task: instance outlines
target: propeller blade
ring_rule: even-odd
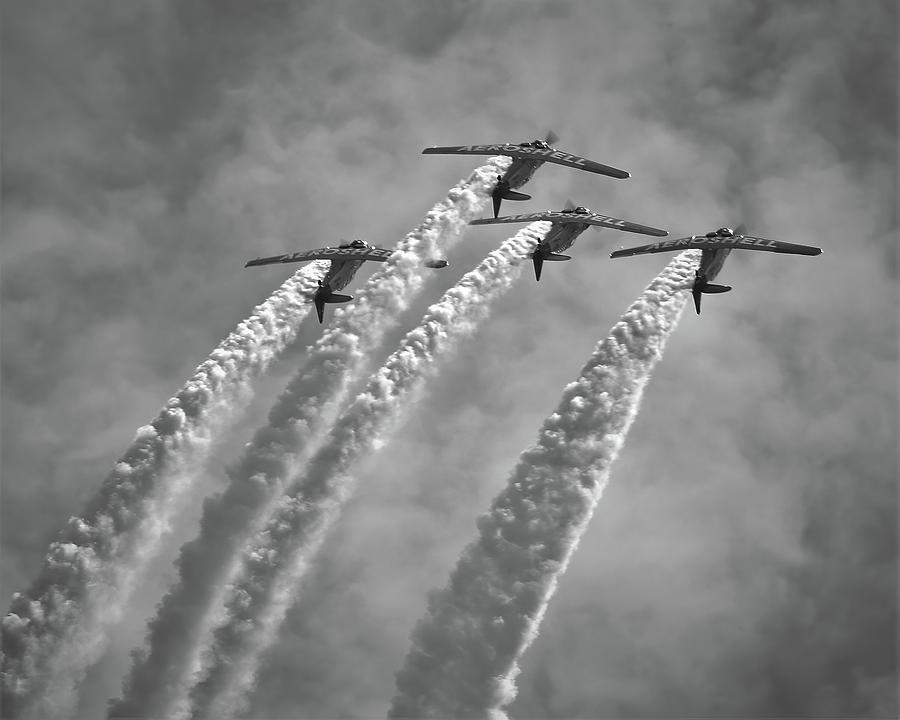
[[[547,134],[545,140],[548,144],[552,145],[557,142],[559,138],[556,133],[551,130]]]

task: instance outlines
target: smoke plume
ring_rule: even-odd
[[[199,536],[182,547],[177,563],[179,578],[160,603],[157,614],[148,625],[147,648],[135,651],[133,665],[123,684],[123,697],[110,703],[109,717],[171,716],[185,710],[186,694],[200,668],[199,641],[216,624],[215,614],[222,601],[227,583],[239,568],[238,549],[248,542],[268,516],[271,503],[280,496],[288,479],[296,475],[332,423],[351,386],[366,367],[367,359],[423,286],[423,260],[431,259],[453,246],[470,220],[484,207],[498,175],[509,163],[508,157],[494,158],[451,189],[446,198],[433,207],[419,226],[399,242],[389,260],[368,281],[349,306],[338,307],[321,338],[308,350],[306,367],[293,378],[269,413],[268,425],[258,430],[235,466],[229,471],[230,481],[224,493],[205,501]]]
[[[472,334],[487,316],[494,301],[509,288],[520,273],[522,261],[548,229],[548,223],[533,223],[506,241],[429,308],[419,326],[408,333],[401,344],[336,423],[327,440],[280,503],[265,529],[245,552],[241,576],[228,594],[226,621],[215,630],[212,647],[205,653],[212,663],[205,677],[192,691],[193,717],[223,717],[232,715],[254,683],[261,654],[274,640],[306,571],[357,482],[351,474],[355,461],[379,448],[420,395],[427,379],[437,371],[438,362],[446,358],[463,338]]]
[[[123,454],[82,516],[70,518],[59,539],[51,544],[38,577],[28,592],[15,595],[3,623],[3,716],[14,716],[25,712],[42,717],[72,712],[76,687],[105,650],[107,629],[119,619],[132,591],[135,579],[156,554],[170,521],[185,494],[193,487],[194,469],[203,462],[210,438],[245,404],[252,383],[291,342],[309,306],[309,300],[326,268],[325,262],[317,262],[298,271],[236,328],[209,356],[150,424],[140,428],[130,447]]]
[[[431,594],[427,613],[413,632],[411,649],[397,678],[398,691],[389,714],[390,718],[451,717],[506,717],[501,708],[513,701],[519,660],[534,639],[552,595],[590,519],[609,476],[609,472],[637,412],[644,387],[682,311],[696,261],[695,250],[677,256],[628,309],[596,349],[577,381],[567,386],[556,411],[543,423],[536,445],[523,452],[504,489],[493,501],[490,511],[478,519],[479,538],[464,550],[446,588]]]

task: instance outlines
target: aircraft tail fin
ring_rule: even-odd
[[[503,197],[504,189],[508,190],[508,183],[505,183],[498,175],[498,181],[492,193],[493,207],[494,218],[498,218],[499,211]]]
[[[532,257],[534,269],[535,277],[536,281],[540,281],[544,259],[543,255],[535,254]]]
[[[692,288],[692,294],[696,312],[699,316],[700,312],[702,294],[719,294],[731,291],[733,287],[722,285],[712,284],[698,279]]]
[[[566,261],[571,259],[571,257],[563,254],[544,252],[535,252],[530,254],[530,256],[533,261],[535,273],[536,281],[540,280],[543,265],[544,261]]]
[[[314,300],[317,316],[319,323],[322,324],[324,315],[324,299],[317,294]]]
[[[532,199],[530,195],[511,190],[508,182],[503,180],[501,176],[498,176],[498,181],[492,194],[494,217],[498,217],[500,207],[503,199],[520,201]]]
[[[330,304],[343,303],[348,302],[353,299],[352,296],[338,294],[322,289],[317,292],[314,298],[314,302],[319,323],[323,323],[324,311],[324,306],[326,303]]]

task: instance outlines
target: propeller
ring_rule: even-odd
[[[549,130],[544,141],[551,145],[557,142],[559,138],[553,130]]]

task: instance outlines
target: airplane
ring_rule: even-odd
[[[492,193],[494,217],[498,216],[502,200],[529,200],[532,196],[512,190],[528,182],[538,168],[546,162],[554,163],[620,179],[632,177],[629,172],[555,149],[550,145],[559,139],[551,130],[544,141],[539,140],[514,144],[510,143],[489,145],[439,146],[424,149],[422,154],[462,154],[485,155],[506,155],[512,157],[513,161],[502,177],[498,175],[498,182]]]
[[[542,268],[544,261],[565,261],[572,258],[559,252],[570,247],[579,235],[590,226],[606,227],[624,231],[661,237],[669,235],[667,231],[595,213],[583,206],[576,207],[569,201],[563,211],[552,211],[474,220],[469,225],[481,225],[522,222],[551,221],[551,228],[529,256],[533,261],[536,281],[540,280]]]
[[[821,248],[772,240],[744,234],[745,230],[740,224],[736,229],[723,227],[705,234],[658,242],[653,244],[614,251],[609,257],[614,258],[695,248],[702,249],[701,262],[695,274],[692,292],[696,313],[700,315],[701,299],[702,294],[723,293],[730,291],[732,286],[711,284],[722,268],[725,260],[733,249],[766,251],[780,253],[813,256],[822,254]]]
[[[337,248],[327,247],[255,259],[247,262],[245,267],[308,261],[320,259],[332,261],[326,274],[318,283],[319,287],[313,298],[319,322],[323,323],[324,307],[325,303],[343,303],[352,300],[352,296],[336,293],[348,284],[365,261],[385,262],[392,254],[392,250],[377,247],[357,238],[349,243],[340,244]],[[443,268],[448,266],[449,262],[443,259],[425,260],[424,265],[431,268]]]

